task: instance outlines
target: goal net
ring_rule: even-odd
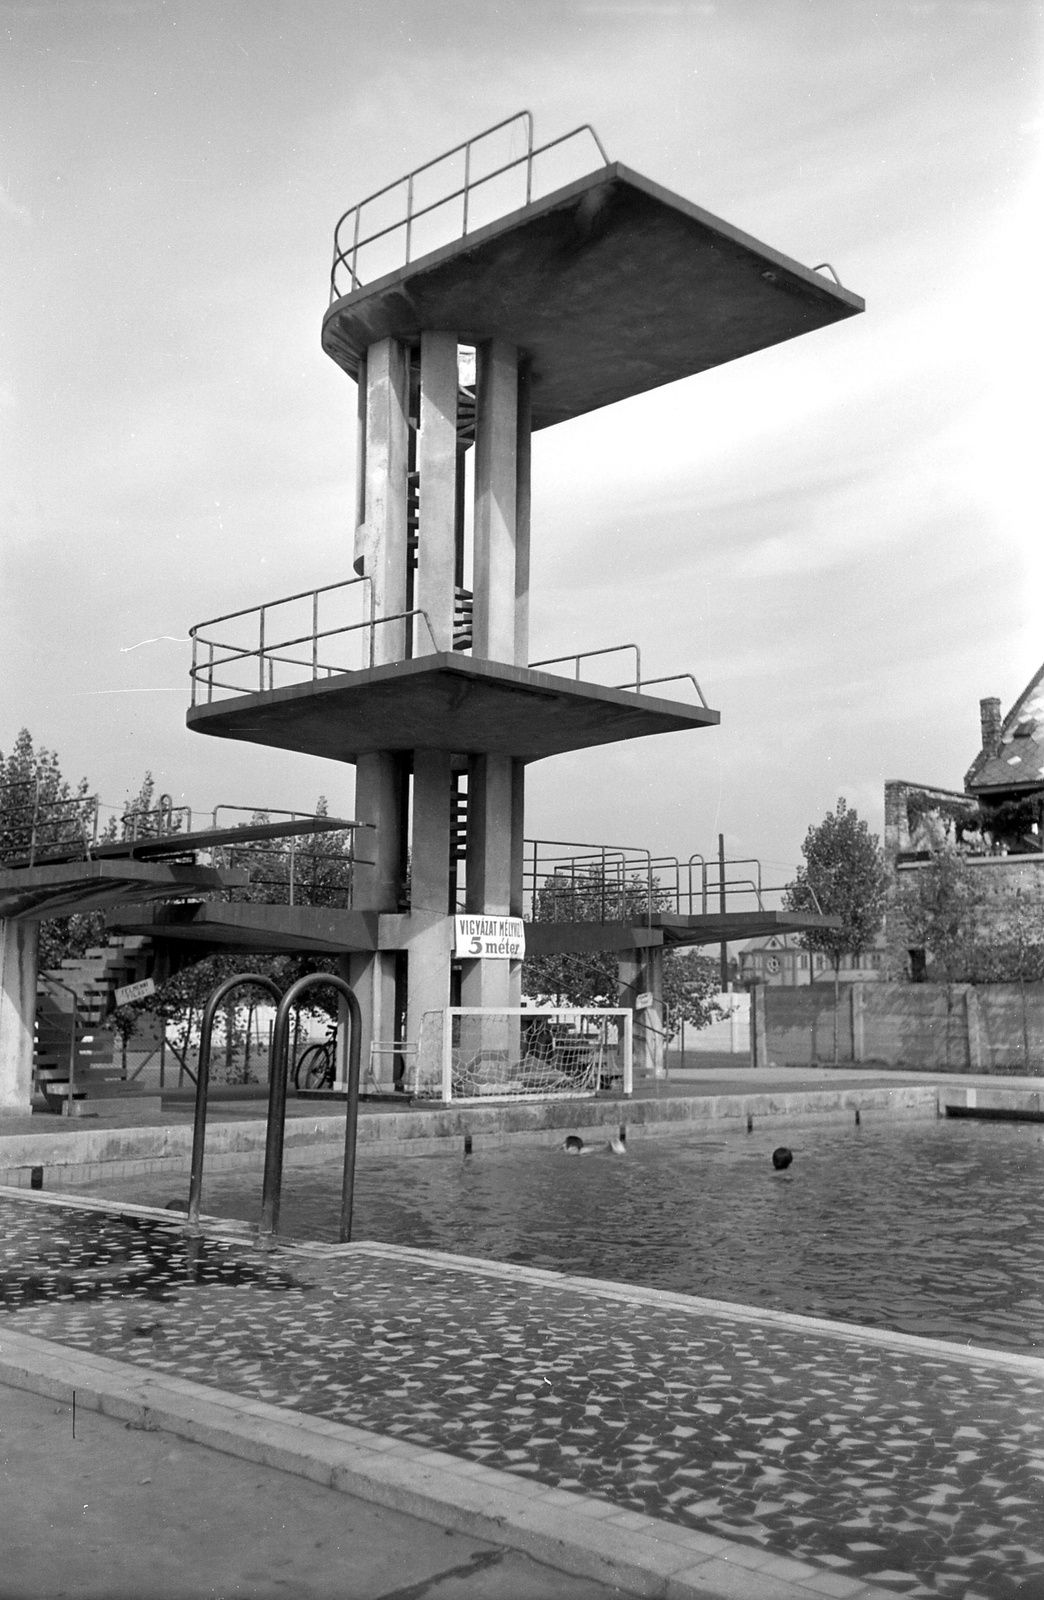
[[[583,1008],[452,1008],[424,1013],[416,1057],[407,1064],[409,1089],[414,1096],[449,1103],[485,1103],[536,1099],[585,1098],[614,1087],[629,1095],[632,1089],[632,1013],[626,1009]]]

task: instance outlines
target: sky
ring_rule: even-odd
[[[529,768],[527,835],[638,846],[683,858],[717,849],[762,860],[766,883],[786,880],[806,833],[843,796],[880,832],[886,777],[957,787],[979,746],[978,699],[997,694],[1005,711],[1044,658],[1040,511],[1043,6],[1024,0],[513,0],[24,0],[0,0],[0,539],[3,555],[0,751],[25,727],[118,811],[150,769],[160,790],[200,811],[221,803],[352,812],[353,768],[188,733],[188,627],[209,617],[349,576],[354,531],[355,386],[319,348],[334,222],[353,201],[526,105],[541,142],[589,121],[615,158],[809,266],[827,259],[868,308],[850,321],[539,433],[534,440],[532,656],[638,639],[646,675],[694,671],[721,727],[574,754]]]

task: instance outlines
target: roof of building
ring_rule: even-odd
[[[994,756],[981,751],[966,774],[965,785],[967,790],[974,794],[1044,787],[1044,664],[1019,696],[1002,722],[998,752]]]

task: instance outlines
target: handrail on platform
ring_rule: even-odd
[[[358,270],[359,251],[399,230],[405,230],[403,265],[410,263],[414,222],[458,199],[462,200],[462,213],[459,237],[467,237],[470,203],[475,190],[525,163],[525,205],[532,201],[534,160],[552,149],[585,133],[590,134],[606,167],[611,163],[593,127],[586,123],[538,147],[534,147],[534,129],[532,113],[524,108],[380,188],[344,212],[335,225],[334,256],[330,276],[330,303],[363,285]],[[525,123],[526,149],[522,155],[505,162],[477,178],[472,178],[472,157],[476,145],[519,120]],[[464,152],[463,183],[419,208],[415,203],[415,179]],[[363,209],[405,185],[405,214],[365,235],[361,235]],[[347,289],[342,288],[337,274],[343,266],[351,279]],[[342,243],[342,230],[350,222],[351,239]]]

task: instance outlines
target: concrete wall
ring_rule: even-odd
[[[841,987],[838,1034],[839,1061],[937,1070],[1039,1074],[1044,1068],[1044,984],[959,985],[876,983]],[[832,984],[792,989],[763,988],[768,1061],[778,1065],[832,1060],[834,1001]]]
[[[727,1015],[699,1030],[687,1025],[684,1031],[685,1058],[703,1053],[728,1053],[748,1056],[750,1047],[750,996],[748,992],[737,991],[728,993],[719,993],[715,998]],[[681,1049],[682,1035],[680,1031],[671,1042],[672,1056],[678,1057]]]

